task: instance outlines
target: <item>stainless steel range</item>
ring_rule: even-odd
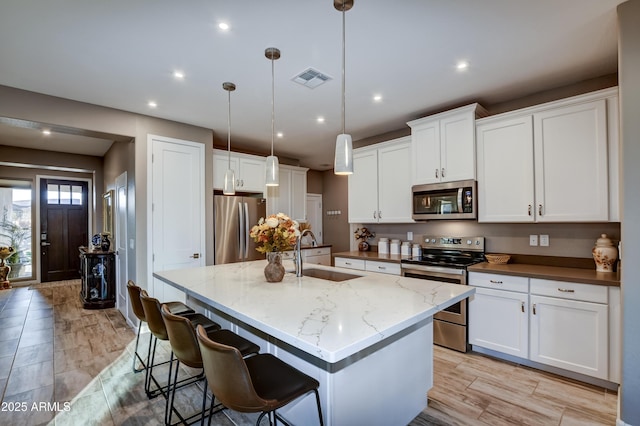
[[[484,255],[485,250],[484,237],[458,237],[422,236],[422,242],[423,252],[421,256],[401,259],[402,276],[467,285],[467,267],[485,260]],[[467,317],[468,300],[466,299],[434,315],[434,343],[446,347],[463,352],[467,351],[468,346],[467,329]]]

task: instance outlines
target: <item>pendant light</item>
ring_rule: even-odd
[[[235,90],[236,88],[235,84],[230,82],[224,82],[222,86],[224,90],[228,91],[228,130],[227,134],[228,164],[228,168],[225,174],[224,180],[223,195],[235,195],[235,174],[233,169],[231,169],[231,152],[230,148],[231,144],[231,126],[230,122],[231,112],[231,102],[230,98],[231,92]]]
[[[334,8],[342,12],[342,112],[342,133],[338,135],[336,139],[334,165],[334,173],[337,175],[349,175],[353,173],[353,160],[352,139],[351,135],[346,133],[345,128],[345,65],[346,60],[345,23],[345,12],[353,7],[354,0],[334,0]]]
[[[276,48],[272,47],[265,50],[265,57],[271,60],[272,80],[272,108],[271,131],[271,155],[266,158],[266,186],[279,186],[279,163],[278,159],[274,154],[275,117],[275,96],[274,61],[280,58],[280,50]]]

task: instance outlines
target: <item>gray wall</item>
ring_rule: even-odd
[[[623,210],[622,235],[623,245],[623,255],[626,260],[622,273],[622,300],[623,322],[622,338],[623,342],[622,379],[620,398],[620,419],[625,423],[631,425],[640,425],[640,311],[640,247],[640,190],[640,180],[640,115],[640,0],[630,0],[618,6],[619,38],[619,75],[621,122],[623,186],[622,190]]]

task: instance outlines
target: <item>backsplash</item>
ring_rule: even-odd
[[[532,224],[497,224],[479,223],[475,221],[433,221],[410,224],[365,224],[369,229],[377,234],[369,243],[376,246],[379,237],[396,238],[407,242],[407,232],[413,232],[413,242],[420,242],[421,235],[466,236],[485,236],[485,252],[490,253],[500,253],[588,258],[592,257],[591,250],[602,233],[606,234],[617,244],[620,238],[620,223],[586,223],[582,224],[574,223]],[[529,235],[549,235],[549,247],[529,245]],[[351,244],[351,250],[357,250],[357,244],[354,239]],[[363,224],[351,224],[352,232]]]

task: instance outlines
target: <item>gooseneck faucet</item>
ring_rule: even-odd
[[[310,229],[304,229],[300,234],[296,242],[294,253],[294,260],[296,275],[297,278],[303,276],[303,265],[301,253],[301,241],[304,236],[309,233],[312,238],[314,246],[317,246],[317,241],[313,233]]]

